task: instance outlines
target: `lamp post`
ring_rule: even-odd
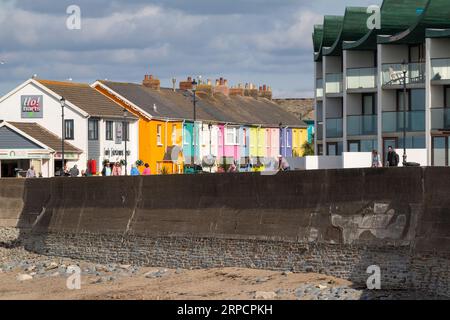
[[[128,174],[127,169],[127,141],[129,136],[127,118],[127,113],[129,112],[124,107],[123,112],[124,121],[123,126],[123,133],[125,145],[124,158],[125,156],[125,176],[129,175]]]
[[[195,126],[196,122],[196,94],[197,86],[197,82],[195,79],[192,81],[193,101],[193,133],[192,146],[191,153],[192,151],[191,158],[191,165],[194,166],[195,154],[195,148],[196,130]]]
[[[61,115],[62,119],[62,126],[61,145],[61,149],[62,167],[60,172],[60,176],[64,176],[65,172],[64,173],[64,168],[65,154],[64,149],[65,131],[65,123],[64,112],[65,104],[66,102],[64,97],[61,97],[60,101],[61,107],[61,111],[62,111]]]
[[[403,166],[405,167],[407,164],[406,143],[406,114],[407,102],[406,104],[407,96],[407,89],[406,84],[408,68],[408,65],[405,60],[404,60],[402,64],[403,80]]]

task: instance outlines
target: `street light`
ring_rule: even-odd
[[[64,162],[65,158],[64,149],[65,131],[65,126],[64,109],[66,101],[64,97],[61,97],[60,101],[62,114],[61,112],[62,120],[62,134],[61,139],[62,153],[61,151],[62,159],[62,168],[59,175],[64,176],[65,172],[64,171]]]
[[[193,101],[193,134],[191,154],[191,165],[194,166],[195,147],[196,131],[195,125],[196,123],[196,100],[197,82],[195,79],[192,81]]]
[[[124,151],[125,159],[125,176],[129,175],[128,174],[127,169],[127,142],[129,134],[128,130],[127,121],[127,117],[128,111],[124,107],[123,112],[124,121],[123,126],[123,134],[125,142],[125,153]]]
[[[407,98],[407,89],[406,84],[408,68],[408,65],[404,59],[402,64],[403,80],[403,167],[407,166],[406,142],[406,110],[407,106],[406,102]]]

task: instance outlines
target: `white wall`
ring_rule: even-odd
[[[418,163],[422,166],[427,166],[427,149],[407,149],[406,151],[407,157],[407,161],[410,162],[414,162]],[[396,151],[399,156],[400,163],[399,166],[402,166],[403,158],[403,149],[396,149]]]
[[[342,155],[342,167],[345,168],[367,168],[372,166],[372,154],[369,152],[344,152]]]
[[[205,157],[211,154],[216,157],[218,156],[218,147],[219,131],[219,127],[216,125],[212,125],[211,130],[211,151],[209,141],[210,137],[210,133],[209,129],[208,124],[204,124],[199,126],[200,150],[200,162]],[[212,172],[215,172],[217,170],[217,166],[212,167]]]

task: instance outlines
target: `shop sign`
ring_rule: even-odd
[[[22,96],[21,97],[21,117],[24,118],[43,118],[43,96],[41,95],[24,95]]]

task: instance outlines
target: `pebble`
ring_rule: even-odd
[[[33,276],[26,274],[18,274],[16,278],[17,280],[23,282],[21,281],[26,281],[34,279],[33,278]]]
[[[278,295],[274,292],[256,291],[254,297],[256,299],[268,300],[272,300],[276,298],[277,296]]]

